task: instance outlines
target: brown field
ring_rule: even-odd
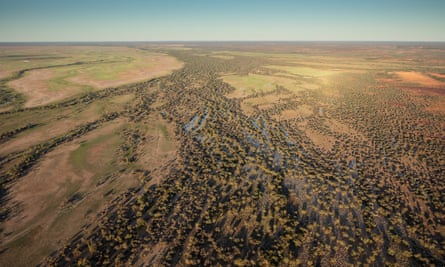
[[[8,77],[11,73],[13,71],[5,70],[0,69],[0,79]]]
[[[75,86],[69,86],[65,87],[61,90],[54,91],[49,89],[49,81],[55,77],[55,73],[51,70],[47,69],[42,69],[33,71],[24,77],[20,79],[11,81],[7,85],[14,89],[20,93],[26,95],[26,102],[24,107],[33,107],[47,104],[52,102],[59,101],[65,98],[70,97],[78,93],[79,93],[79,88]]]
[[[320,148],[328,151],[331,150],[334,144],[335,140],[333,137],[322,134],[309,128],[304,129],[303,127],[303,130],[310,139],[316,146]]]
[[[282,111],[278,114],[271,116],[276,120],[289,120],[299,118],[307,118],[312,116],[314,112],[313,111],[313,107],[308,105],[302,104],[304,105],[300,105],[295,109],[287,109]]]
[[[441,82],[425,74],[417,72],[396,72],[395,74],[400,78],[401,78],[403,82],[411,83],[415,83],[426,87],[438,87],[445,86],[445,82]]]
[[[42,122],[46,124],[37,129],[17,136],[12,140],[4,144],[0,148],[0,156],[4,156],[10,153],[22,151],[32,146],[43,142],[55,137],[59,136],[68,131],[74,129],[87,122],[98,119],[107,112],[118,110],[130,102],[135,96],[130,94],[128,95],[117,96],[108,100],[110,101],[99,101],[91,105],[82,108],[82,109],[73,111],[69,110],[63,113],[59,114],[53,118],[53,114],[42,114],[41,117],[48,117]]]
[[[445,74],[439,73],[432,73],[428,74],[431,75],[435,77],[445,79]]]
[[[178,149],[179,145],[175,139],[174,128],[172,124],[163,119],[158,116],[154,116],[150,118],[150,124],[143,130],[146,130],[145,135],[148,139],[146,143],[138,148],[138,153],[140,156],[137,164],[145,168],[149,169],[152,173],[153,178],[150,184],[152,183],[156,184],[162,182],[163,174],[161,168],[170,162],[174,161],[178,155]]]
[[[103,89],[105,88],[119,86],[125,84],[138,82],[162,76],[171,73],[171,71],[182,67],[182,64],[174,58],[166,55],[153,55],[146,58],[143,64],[137,65],[128,70],[116,73],[111,80],[96,80],[87,73],[83,73],[77,76],[67,79],[70,81],[78,84],[89,85],[95,88]]]
[[[425,110],[432,113],[440,113],[445,114],[445,100],[442,101],[437,103],[434,103],[430,105]]]
[[[15,54],[13,58],[5,57],[0,59],[0,72],[5,78],[19,70],[26,67],[24,76],[6,83],[7,86],[22,94],[26,101],[23,107],[31,107],[40,106],[59,101],[78,94],[96,90],[144,81],[169,74],[174,70],[182,67],[182,63],[175,58],[162,53],[154,53],[143,50],[121,47],[104,47],[100,49],[96,47],[44,47],[39,48],[33,47],[5,47],[0,56],[6,52]]]
[[[422,87],[416,86],[418,87],[401,87],[402,90],[407,92],[412,95],[417,96],[441,96],[445,95],[445,88],[429,87]]]
[[[91,132],[75,142],[66,144],[47,154],[36,167],[36,168],[12,187],[10,191],[11,202],[20,206],[21,212],[3,225],[2,246],[16,240],[4,256],[15,260],[3,263],[14,265],[23,265],[38,260],[49,251],[56,248],[59,243],[64,241],[79,231],[84,221],[103,208],[106,201],[101,196],[110,189],[110,185],[96,186],[98,174],[107,170],[112,162],[114,151],[119,140],[117,135],[109,135],[124,125],[122,121],[116,121],[96,131]],[[72,159],[73,155],[85,141],[101,138],[104,140],[92,146],[86,152],[83,160],[88,161],[88,166],[81,166]],[[127,179],[111,186],[117,194],[120,190],[124,191],[130,186],[135,184],[136,179]],[[81,200],[67,201],[77,193],[82,194]],[[25,258],[22,253],[23,249],[27,251]],[[112,137],[103,139],[106,135]]]

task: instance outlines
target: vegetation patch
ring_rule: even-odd
[[[269,68],[281,71],[283,71],[290,74],[305,77],[314,77],[327,76],[335,74],[339,72],[338,70],[333,70],[318,68],[303,67],[295,66],[280,66],[276,65],[274,66],[266,66]]]
[[[237,75],[224,76],[223,80],[231,85],[237,89],[229,94],[228,95],[229,98],[242,98],[248,96],[270,92],[276,90],[278,86],[282,86],[294,90],[299,88],[299,84],[297,81],[290,79],[281,77],[266,75],[252,74],[243,76]]]

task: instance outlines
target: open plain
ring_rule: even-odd
[[[235,43],[206,43],[162,44],[138,43],[118,44],[0,46],[0,266],[142,265],[157,266],[445,266],[445,43]]]

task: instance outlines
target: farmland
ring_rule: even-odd
[[[111,46],[32,46],[0,47],[0,199],[0,266],[56,265],[243,266],[384,266],[443,266],[445,259],[445,45],[436,43],[415,44],[341,43],[210,43],[171,45],[137,43]]]

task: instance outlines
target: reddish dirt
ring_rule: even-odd
[[[42,255],[46,255],[57,247],[59,243],[67,239],[77,232],[83,224],[92,219],[87,211],[92,208],[99,209],[106,203],[102,195],[108,189],[104,186],[91,186],[95,174],[83,168],[81,172],[72,164],[71,153],[77,149],[82,141],[91,140],[114,131],[122,125],[123,121],[119,120],[105,125],[101,128],[89,133],[77,140],[60,146],[43,157],[37,165],[24,177],[10,187],[11,203],[18,203],[23,210],[3,224],[0,242],[1,247],[21,240],[25,237],[26,241],[18,247],[13,246],[2,255],[9,259],[18,259],[17,264],[24,266],[35,265],[37,260],[41,260]],[[87,158],[96,166],[102,166],[104,159],[109,162],[110,158],[103,158],[104,148],[111,145],[112,139],[110,139],[87,152]],[[74,205],[68,205],[67,199],[77,191],[83,193],[84,198]],[[133,186],[135,179],[121,180],[115,188]],[[28,239],[32,231],[32,238]],[[22,255],[25,250],[27,255]],[[67,219],[70,223],[66,224]]]
[[[333,137],[325,135],[311,129],[306,129],[305,131],[306,135],[310,138],[313,143],[320,148],[326,150],[331,150],[335,142],[335,140]]]
[[[9,86],[26,96],[27,100],[24,107],[33,107],[43,105],[72,96],[79,92],[78,88],[71,87],[67,87],[62,90],[52,91],[48,89],[48,81],[53,78],[55,74],[52,70],[46,69],[42,69],[36,70],[30,72],[20,79],[14,80],[8,83]]]
[[[445,79],[445,74],[439,73],[430,73],[430,75],[435,77],[438,78]]]
[[[391,101],[387,101],[386,103],[391,106],[398,107],[407,107],[407,104],[405,103]]]
[[[417,72],[395,72],[395,73],[403,82],[414,83],[428,87],[437,87],[444,86],[445,84],[445,83],[437,80],[431,77],[421,73]]]
[[[445,114],[445,99],[441,99],[441,100],[434,103],[429,106],[430,107],[425,108],[426,111],[433,113],[440,113]]]
[[[13,152],[17,152],[25,149],[29,147],[63,134],[88,121],[92,121],[99,118],[101,116],[95,110],[96,106],[92,106],[87,108],[79,114],[79,117],[75,118],[66,118],[59,120],[55,120],[46,125],[38,128],[38,129],[25,132],[19,135],[5,143],[0,146],[0,155],[6,155]]]
[[[9,70],[4,70],[0,69],[0,79],[7,77],[13,72]]]
[[[313,115],[313,107],[309,105],[303,104],[294,109],[283,110],[280,114],[278,114],[271,116],[276,120],[286,120],[298,118],[305,118],[309,117]]]
[[[6,106],[4,107],[0,107],[0,112],[3,112],[8,111],[12,109],[12,106]]]
[[[139,159],[137,163],[152,171],[153,178],[149,183],[159,183],[163,177],[160,168],[177,157],[177,147],[179,146],[175,138],[175,134],[174,125],[161,118],[157,115],[154,115],[150,120],[150,125],[145,133],[148,141],[138,148]],[[159,127],[165,127],[165,132]]]
[[[76,83],[93,86],[93,87],[101,89],[132,83],[138,82],[161,76],[166,75],[170,73],[174,70],[182,67],[184,63],[180,63],[176,58],[164,55],[159,56],[153,56],[147,59],[153,62],[153,64],[149,66],[134,68],[121,73],[117,74],[115,79],[111,80],[96,80],[85,74],[70,78],[68,80]]]
[[[402,90],[414,96],[445,96],[445,87],[443,88],[422,87],[409,87],[405,86],[400,88],[402,89]]]

